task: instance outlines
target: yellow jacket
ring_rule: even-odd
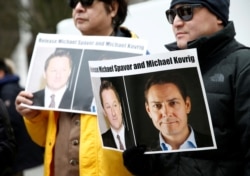
[[[81,119],[80,138],[79,165],[80,175],[89,176],[132,176],[126,169],[123,165],[122,157],[122,153],[114,151],[108,150],[102,148],[100,132],[99,131],[97,117],[92,115],[81,114],[80,119]],[[55,143],[57,127],[57,122],[59,114],[58,112],[50,111],[42,111],[40,115],[33,119],[29,120],[24,117],[25,124],[28,131],[30,135],[34,142],[41,146],[45,146],[44,169],[44,176],[51,176],[51,170],[53,154],[53,150]]]

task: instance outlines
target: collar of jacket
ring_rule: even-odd
[[[133,32],[128,29],[129,28],[123,27],[119,27],[116,31],[114,35],[115,36],[122,37],[137,38],[139,37]]]

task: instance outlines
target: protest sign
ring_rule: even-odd
[[[146,54],[147,48],[147,41],[140,39],[135,39],[122,37],[102,36],[82,36],[74,35],[52,34],[45,34],[41,33],[37,36],[34,48],[29,69],[25,90],[34,94],[33,105],[28,107],[35,109],[50,110],[85,113],[90,114],[96,114],[95,102],[94,102],[88,65],[88,60],[102,60],[136,56]]]
[[[187,49],[189,50],[176,51],[159,54],[147,55],[113,60],[93,61],[89,61],[89,66],[94,96],[96,101],[97,113],[100,131],[102,137],[103,147],[113,150],[121,151],[134,145],[140,145],[142,144],[147,146],[147,153],[177,152],[199,150],[215,149],[216,147],[209,109],[199,66],[196,49]],[[166,151],[164,147],[168,147]],[[116,136],[119,135],[119,140]],[[114,94],[111,92],[118,92]]]

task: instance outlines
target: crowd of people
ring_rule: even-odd
[[[141,176],[190,175],[195,176],[210,175],[217,176],[222,175],[231,176],[250,176],[250,135],[249,131],[250,123],[250,92],[248,88],[250,84],[250,48],[236,41],[234,23],[229,20],[229,14],[230,0],[172,0],[165,13],[177,41],[165,45],[168,51],[196,48],[200,67],[211,116],[217,149],[210,150],[155,154],[144,154],[148,147],[144,145],[130,146],[124,136],[126,128],[123,124],[122,109],[118,95],[111,83],[107,82],[100,87],[100,96],[105,116],[108,120],[112,116],[120,116],[119,120],[114,123],[110,121],[109,135],[112,139],[112,147],[117,148],[123,151],[108,150],[102,147],[102,140],[106,142],[107,134],[100,135],[96,115],[84,114],[52,110],[35,110],[21,104],[33,105],[36,100],[36,93],[25,91],[18,85],[18,77],[11,73],[10,66],[0,70],[0,77],[3,73],[0,81],[1,91],[5,84],[12,85],[5,93],[1,93],[0,110],[0,175],[5,176],[22,174],[23,169],[36,166],[43,162],[44,168],[44,176],[75,176],[86,175],[107,176],[111,175],[128,176],[136,175]],[[172,75],[157,75],[149,80],[145,89],[145,110],[155,126],[159,131],[159,138],[156,146],[162,150],[169,150],[183,148],[192,148],[211,145],[211,138],[196,132],[187,122],[187,117],[191,109],[191,100],[181,83],[181,79],[174,79]],[[72,16],[75,25],[82,35],[94,36],[112,36],[134,38],[138,38],[137,35],[122,25],[127,15],[128,0],[69,0],[69,5],[72,9]],[[51,61],[60,58],[69,64],[65,73],[69,77],[71,70],[70,63],[65,55],[51,57]],[[47,106],[59,106],[60,99],[56,99],[53,104],[49,98],[42,101]],[[42,92],[54,92],[49,85]],[[67,84],[60,87],[64,90],[60,95],[67,90]],[[121,142],[116,136],[123,136]],[[170,119],[173,123],[164,123]],[[27,162],[27,157],[34,157]],[[107,147],[110,143],[103,142]],[[17,127],[14,121],[19,121]],[[8,95],[9,91],[14,95]],[[24,154],[25,159],[21,160]],[[157,33],[155,37],[159,37]]]

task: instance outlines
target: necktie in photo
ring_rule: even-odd
[[[168,150],[167,146],[163,143],[161,143],[162,148],[165,152],[166,151]]]
[[[51,96],[51,102],[49,106],[50,108],[54,108],[55,106],[55,95],[53,93]]]
[[[124,147],[120,139],[120,137],[121,136],[117,135],[117,138],[119,142],[120,147],[119,145],[119,148],[122,150],[124,150]]]

